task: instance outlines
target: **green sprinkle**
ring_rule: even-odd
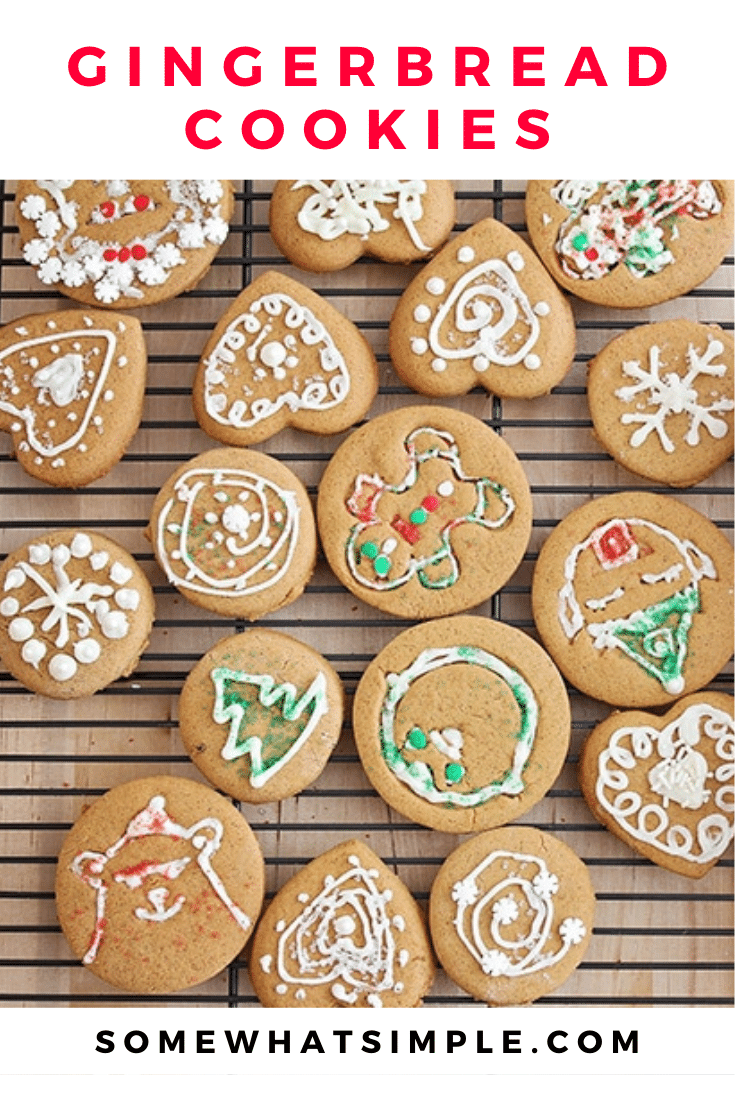
[[[588,244],[588,239],[585,233],[577,233],[572,240],[572,244],[574,248],[580,251],[584,250]]]
[[[449,763],[445,768],[445,776],[448,783],[455,783],[461,780],[465,771],[462,765],[458,763]]]
[[[391,561],[384,555],[379,555],[374,562],[374,569],[376,574],[380,577],[385,577],[389,572],[391,568]]]
[[[361,545],[360,550],[361,555],[369,560],[374,560],[378,555],[378,548],[376,544],[372,542],[367,542]]]
[[[423,731],[417,727],[413,727],[409,732],[407,738],[408,743],[412,748],[420,750],[425,748],[427,744],[427,739]]]
[[[411,523],[419,525],[424,524],[427,518],[427,512],[424,508],[420,507],[413,510],[410,514],[409,519]]]

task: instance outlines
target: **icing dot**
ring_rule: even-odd
[[[421,355],[427,352],[429,347],[427,341],[422,338],[415,337],[411,338],[410,345],[412,352],[417,355]]]
[[[539,316],[547,316],[550,312],[550,307],[548,303],[542,300],[535,304],[534,308],[534,312]]]
[[[484,372],[488,369],[490,362],[486,356],[482,355],[478,355],[473,359],[472,364],[474,370],[480,373]]]
[[[0,614],[9,617],[16,615],[19,610],[20,605],[17,599],[13,597],[6,597],[0,604]]]
[[[427,745],[427,738],[423,731],[419,727],[414,727],[409,732],[407,738],[408,744],[415,749],[424,749]]]
[[[216,524],[219,518],[216,513],[212,512],[206,512],[204,516],[204,520],[209,524]]]
[[[110,262],[114,261],[117,257],[117,250],[111,248],[107,248],[103,253],[103,257],[105,261]]]
[[[456,762],[453,762],[446,765],[445,770],[445,777],[448,783],[455,783],[461,780],[464,774],[464,769],[462,765]]]
[[[454,491],[453,483],[449,480],[444,480],[437,488],[437,493],[443,497],[448,497],[452,495]]]
[[[536,354],[530,353],[524,359],[524,366],[529,369],[534,370],[538,369],[541,365],[541,359]]]
[[[426,284],[426,288],[430,294],[437,296],[443,293],[446,287],[445,281],[439,277],[431,277]]]
[[[26,579],[25,573],[20,568],[11,568],[8,572],[5,580],[4,587],[5,591],[23,586]]]
[[[26,642],[21,650],[21,656],[24,661],[37,668],[40,661],[46,654],[46,644],[39,640],[35,639],[31,639]]]
[[[391,554],[397,547],[398,543],[396,539],[390,538],[385,540],[382,546],[381,550],[387,555]]]
[[[144,259],[147,255],[147,251],[145,247],[141,244],[137,244],[132,247],[131,252],[134,259],[140,260]]]
[[[356,926],[354,919],[348,915],[343,915],[336,919],[334,925],[337,933],[343,936],[354,933]]]
[[[585,233],[580,232],[572,238],[572,244],[575,249],[581,251],[587,247],[588,243],[588,239]]]
[[[118,585],[124,585],[133,577],[133,570],[116,561],[111,567],[109,575],[111,580]]]
[[[525,262],[519,251],[514,250],[507,254],[507,262],[514,271],[521,271],[525,266]]]
[[[378,555],[374,562],[374,569],[376,574],[380,577],[384,577],[389,573],[391,566],[390,560],[385,555]]]
[[[123,612],[116,611],[112,611],[103,615],[100,621],[100,628],[107,639],[119,639],[124,637],[128,634],[129,627],[127,619]]]
[[[118,259],[123,263],[129,259],[131,255],[131,249],[125,246],[120,249],[118,255]]]
[[[64,566],[68,563],[71,556],[71,552],[69,547],[63,544],[57,545],[59,546],[54,547],[51,553],[51,557],[55,565]]]
[[[134,611],[138,608],[140,601],[140,595],[137,590],[129,588],[122,588],[117,591],[114,598],[116,603],[121,609]]]
[[[61,682],[70,680],[76,673],[78,668],[76,660],[69,655],[61,654],[57,654],[51,660],[48,665],[48,672],[55,680]]]
[[[70,547],[72,556],[76,558],[84,558],[90,555],[93,546],[90,537],[84,533],[77,533],[72,540]]]
[[[289,989],[286,984],[281,983],[276,986],[275,990],[277,994],[281,995],[285,995]]]
[[[438,373],[444,371],[447,366],[447,362],[442,358],[436,358],[431,361],[431,366],[434,371]]]
[[[86,639],[77,642],[74,647],[74,655],[78,662],[84,664],[89,664],[94,662],[100,657],[101,651],[100,644],[94,639]]]
[[[116,204],[111,201],[105,201],[100,206],[100,211],[105,218],[112,218],[116,212]]]
[[[414,320],[420,323],[427,322],[431,317],[431,310],[426,304],[418,304],[414,310],[413,314]]]
[[[470,246],[463,246],[458,250],[457,259],[462,263],[470,263],[475,257],[475,250]]]
[[[665,683],[665,687],[668,692],[675,695],[683,692],[685,685],[685,680],[681,675],[670,679]]]
[[[100,570],[105,566],[109,558],[108,552],[103,551],[99,551],[90,556],[90,562],[94,570]]]
[[[34,633],[34,627],[32,621],[25,617],[18,617],[10,622],[8,629],[8,633],[11,639],[15,642],[22,642],[30,638]]]

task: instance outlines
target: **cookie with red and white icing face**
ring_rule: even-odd
[[[680,296],[706,280],[718,266],[731,246],[733,229],[733,181],[724,180],[541,180],[528,182],[526,201],[526,218],[531,241],[554,279],[566,290],[583,299],[608,306],[634,308],[652,305]]]
[[[48,533],[8,555],[0,570],[0,655],[13,676],[35,692],[52,697],[65,699],[89,696],[118,678],[130,674],[147,644],[154,616],[154,600],[151,586],[132,556],[109,538],[93,531],[67,530]]]
[[[546,393],[564,377],[571,365],[575,348],[574,322],[568,304],[531,249],[516,233],[490,217],[451,240],[413,279],[399,301],[391,321],[389,339],[390,355],[397,373],[410,387],[432,398],[462,395],[477,385],[504,397],[532,397]]]
[[[455,220],[455,206],[452,186],[449,181],[433,180],[284,180],[275,185],[270,208],[270,230],[276,245],[293,264],[308,271],[325,272],[346,268],[364,254],[389,262],[405,263],[427,258],[447,239]]]
[[[313,513],[305,487],[284,464],[264,454],[246,449],[228,448],[206,452],[176,469],[156,497],[147,534],[157,558],[169,581],[191,602],[228,617],[243,617],[253,620],[297,599],[313,572],[316,556],[316,533]]]
[[[434,976],[433,954],[421,912],[404,884],[363,842],[352,840],[340,844],[309,863],[281,888],[260,920],[252,945],[249,968],[251,981],[262,1004],[269,1007],[344,1008],[418,1007]]]
[[[647,712],[615,712],[592,731],[583,748],[579,768],[582,791],[593,813],[610,831],[642,855],[666,869],[694,878],[705,876],[733,841],[735,730],[732,698],[722,693],[706,692],[683,698],[661,717]]]
[[[545,646],[565,676],[580,689],[593,697],[624,707],[667,705],[673,698],[702,688],[720,671],[732,654],[733,592],[733,549],[723,534],[704,516],[673,498],[645,493],[621,493],[595,499],[569,514],[554,529],[539,554],[532,586],[533,615]]]
[[[733,337],[717,326],[708,326],[682,319],[637,327],[614,339],[588,364],[588,397],[595,435],[619,463],[639,475],[675,486],[689,486],[704,479],[733,454]]]
[[[224,443],[241,447],[267,439],[286,426],[324,435],[340,433],[364,417],[378,389],[378,367],[371,348],[355,326],[319,295],[303,285],[277,272],[267,272],[256,279],[242,292],[221,319],[203,351],[194,384],[193,398],[195,414],[205,432]]]
[[[28,473],[52,485],[68,487],[83,486],[106,474],[122,455],[140,422],[146,379],[146,351],[140,322],[131,316],[94,310],[70,310],[22,317],[0,329],[0,428],[11,433],[17,459]]]
[[[224,180],[23,180],[18,183],[16,209],[24,259],[35,268],[41,282],[72,298],[91,305],[126,309],[166,301],[198,284],[227,237],[234,201],[231,183]]]
[[[206,786],[181,778],[162,776],[136,780],[116,786],[86,809],[67,835],[57,862],[56,903],[62,929],[74,954],[97,976],[122,990],[147,993],[172,993],[205,981],[226,967],[239,953],[250,936],[262,904],[264,885],[263,857],[249,825],[227,800]]]

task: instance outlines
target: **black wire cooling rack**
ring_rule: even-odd
[[[199,778],[177,739],[177,694],[190,668],[217,639],[246,627],[245,621],[219,618],[188,605],[162,578],[143,534],[155,492],[177,465],[214,444],[196,426],[189,399],[194,370],[208,333],[231,299],[262,269],[287,267],[268,234],[269,183],[238,181],[236,215],[228,241],[201,286],[171,303],[138,311],[147,337],[150,368],[143,422],[124,459],[104,480],[76,492],[54,491],[25,475],[6,451],[0,457],[1,556],[33,534],[76,523],[108,532],[135,554],[155,586],[157,617],[151,644],[134,674],[89,700],[69,703],[36,698],[0,669],[0,1005],[175,1005],[256,1006],[244,959],[205,985],[177,995],[139,998],[113,991],[71,958],[52,905],[55,857],[64,833],[87,803],[116,783],[145,775],[172,773]],[[576,763],[583,738],[608,709],[572,690],[573,736],[569,759],[550,794],[521,820],[555,833],[574,848],[590,868],[599,901],[594,936],[585,961],[564,986],[540,1002],[550,1005],[730,1005],[732,998],[732,858],[725,859],[700,882],[679,878],[638,857],[593,820],[578,790]],[[451,403],[480,417],[505,436],[524,464],[534,495],[534,535],[521,567],[508,586],[478,610],[534,634],[529,601],[530,577],[540,544],[558,519],[591,496],[637,488],[668,492],[620,469],[592,438],[585,394],[585,364],[612,336],[644,321],[681,316],[733,328],[733,259],[729,256],[708,283],[672,304],[637,312],[605,310],[574,300],[579,345],[572,372],[547,398],[500,402],[478,390]],[[349,724],[322,777],[307,791],[280,804],[241,808],[265,851],[269,895],[311,858],[350,836],[365,839],[425,905],[435,870],[459,840],[400,819],[373,791],[361,770]],[[408,622],[381,615],[343,591],[321,558],[308,590],[297,602],[266,620],[319,649],[336,665],[350,698],[366,664]],[[376,350],[382,386],[371,415],[421,399],[397,381],[387,357],[387,326],[395,302],[414,271],[363,260],[344,272],[321,277],[288,271],[323,294],[358,324]],[[39,281],[20,257],[11,183],[0,183],[0,323],[68,304]],[[458,231],[490,214],[523,233],[523,181],[459,182]],[[293,468],[314,494],[321,472],[341,439],[309,438],[287,429],[261,447]],[[675,494],[732,531],[732,467],[730,463],[701,485]],[[474,1005],[440,971],[425,1006]],[[722,671],[713,686],[729,692],[730,671]]]

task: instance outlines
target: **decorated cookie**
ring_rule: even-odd
[[[587,868],[570,848],[555,837],[530,827],[510,827],[482,833],[459,846],[442,865],[432,888],[430,903],[430,928],[437,957],[447,973],[461,988],[492,1006],[525,1005],[557,989],[571,974],[583,958],[592,933],[595,899]]]
[[[612,340],[589,364],[588,395],[596,436],[617,461],[630,470],[645,477],[675,486],[689,486],[707,477],[733,453],[733,339],[720,328],[678,319],[637,327]]]
[[[644,712],[615,712],[592,731],[582,751],[580,766],[581,789],[593,813],[610,831],[647,858],[666,869],[697,879],[705,875],[733,841],[735,730],[732,696],[708,691],[679,700],[663,717]]]
[[[95,531],[68,530],[51,532],[9,554],[0,568],[0,656],[13,676],[30,689],[45,696],[67,699],[91,695],[117,679],[131,673],[147,645],[154,614],[154,599],[150,584],[131,555],[116,543]]]
[[[542,180],[529,182],[525,213],[532,242],[554,279],[574,295],[601,305],[625,308],[643,307],[670,300],[691,290],[712,275],[731,245],[733,228],[733,183],[727,180]]]
[[[262,904],[264,889],[263,857],[249,826],[232,804],[208,787],[182,778],[163,776],[135,780],[115,787],[88,807],[67,835],[57,863],[56,900],[60,924],[74,954],[97,976],[122,990],[147,993],[171,993],[203,982],[222,970],[237,956],[250,936]]]
[[[75,487],[86,485],[107,473],[119,459],[139,426],[146,380],[146,352],[141,326],[137,319],[117,313],[88,310],[72,310],[20,318],[0,329],[0,428],[10,432],[18,461],[30,474],[54,486]]]
[[[82,303],[126,309],[166,301],[198,284],[227,236],[234,200],[229,180],[20,180],[17,190],[17,215],[24,259],[35,268],[41,282]]]
[[[180,702],[180,732],[187,751],[198,768],[217,788],[241,800],[254,803],[277,801],[300,791],[318,777],[340,735],[344,700],[339,677],[326,660],[313,649],[286,634],[258,627],[220,641],[197,663],[185,682]]]
[[[413,406],[379,416],[353,433],[336,451],[320,483],[317,513],[322,544],[332,569],[345,586],[369,604],[399,616],[422,619],[461,611],[479,604],[500,588],[515,571],[527,547],[532,522],[529,486],[519,461],[505,442],[477,418],[448,408]]]
[[[332,434],[344,431],[364,416],[378,389],[378,369],[372,350],[355,326],[319,295],[278,272],[266,272],[241,293],[217,325],[204,350],[194,384],[194,410],[200,425],[209,435],[229,445],[244,446],[266,439],[288,425],[313,433]]]
[[[575,351],[574,321],[568,304],[531,249],[516,233],[490,217],[451,240],[413,279],[399,301],[390,324],[389,351],[397,374],[412,388],[432,398],[461,395],[478,385],[500,396],[528,398],[547,393],[569,371]]]
[[[409,819],[445,832],[466,833],[500,825],[520,816],[543,797],[562,768],[569,742],[570,718],[568,698],[560,676],[547,654],[522,631],[484,617],[460,616],[418,625],[397,636],[377,655],[362,677],[355,697],[353,723],[356,743],[367,777],[387,803]]]
[[[250,979],[260,1000],[266,1007],[345,1008],[417,1007],[433,981],[435,963],[420,909],[401,881],[364,843],[354,840],[342,843],[308,864],[281,888],[259,922],[250,953]]]
[[[532,585],[533,614],[544,644],[565,676],[582,691],[598,699],[624,707],[643,707],[669,704],[673,698],[702,688],[719,672],[732,653],[733,593],[733,553],[730,543],[707,518],[672,498],[644,493],[622,493],[599,498],[580,507],[560,522],[541,549]]]
[[[215,449],[194,458],[175,471],[156,496],[148,532],[158,562],[169,580],[192,602],[225,616],[255,619],[298,598],[312,573],[316,556],[316,534],[312,509],[304,486],[284,464],[262,453],[243,449]]]
[[[407,263],[430,256],[448,237],[455,220],[454,190],[448,180],[289,180],[278,182],[274,188],[270,210],[270,232],[280,251],[297,267],[318,273],[344,269],[365,253],[389,262]]]

